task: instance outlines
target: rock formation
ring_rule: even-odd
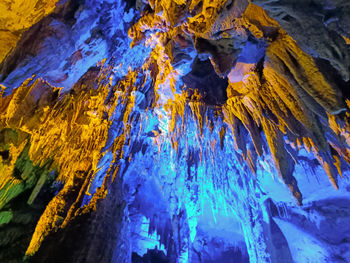
[[[289,0],[285,1],[251,0],[138,0],[24,1],[17,0],[1,2],[0,32],[0,261],[5,262],[272,262],[349,262],[350,164],[350,5],[346,0]]]

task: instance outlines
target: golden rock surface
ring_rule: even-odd
[[[10,50],[16,46],[17,42],[20,38],[22,33],[39,21],[45,16],[49,14],[53,11],[58,0],[4,0],[0,2],[0,64]]]
[[[243,71],[243,80],[235,83],[229,82],[227,91],[228,99],[222,110],[227,122],[232,129],[236,146],[242,150],[246,160],[253,169],[251,154],[244,149],[245,139],[239,137],[235,130],[239,127],[238,120],[248,130],[255,147],[256,152],[260,157],[263,153],[259,126],[263,130],[275,164],[282,180],[286,183],[300,205],[302,198],[292,171],[289,167],[294,157],[285,149],[290,146],[300,148],[302,144],[313,153],[327,174],[332,185],[337,188],[337,174],[340,170],[339,157],[349,160],[348,143],[340,147],[325,138],[324,130],[328,128],[320,124],[330,118],[332,130],[336,132],[344,120],[334,115],[347,109],[340,91],[335,84],[325,77],[316,64],[314,58],[302,50],[293,39],[279,24],[276,20],[270,18],[263,8],[246,1],[235,1],[233,5],[228,4],[232,1],[201,1],[197,7],[197,2],[193,1],[186,4],[178,4],[173,1],[171,5],[166,1],[157,1],[151,6],[155,11],[146,13],[129,31],[130,36],[134,38],[134,44],[143,40],[146,31],[152,31],[161,28],[157,35],[159,41],[154,50],[162,50],[161,57],[158,53],[152,52],[153,62],[163,73],[162,78],[167,75],[172,78],[172,66],[168,64],[173,58],[173,39],[179,37],[184,40],[190,36],[195,46],[198,39],[205,39],[213,49],[220,49],[221,39],[230,39],[242,41],[250,34],[267,42],[266,56],[263,66],[262,72],[258,72],[257,65],[239,63],[237,70]],[[184,114],[184,108],[188,103],[198,123],[200,132],[205,122],[206,106],[194,95],[189,99],[187,93],[180,95],[175,95],[175,101],[168,102],[167,107],[172,117],[170,124],[170,130],[173,134],[173,146],[177,148],[177,141],[184,128],[177,127],[177,122]],[[215,53],[209,51],[211,62],[216,70],[219,65],[215,62],[223,59],[215,59]],[[334,148],[340,156],[330,154],[330,147]],[[338,141],[344,141],[344,134],[339,134]],[[286,135],[290,138],[286,141],[282,138]],[[156,91],[160,82],[155,82]],[[181,12],[176,11],[181,8]]]
[[[299,150],[303,147],[310,152],[324,169],[332,185],[338,189],[337,174],[342,175],[341,158],[350,163],[350,144],[349,101],[344,101],[340,90],[318,67],[314,58],[301,49],[290,35],[260,7],[244,0],[236,1],[185,1],[149,0],[151,10],[144,11],[141,17],[129,30],[129,36],[133,38],[132,46],[145,42],[154,48],[143,66],[142,73],[149,71],[144,77],[153,79],[154,97],[152,108],[164,108],[169,117],[169,137],[174,149],[178,152],[178,143],[186,129],[184,120],[186,109],[190,110],[198,128],[196,136],[200,139],[205,125],[214,130],[207,114],[209,108],[222,118],[232,133],[235,149],[240,151],[244,160],[255,174],[257,156],[271,155],[279,176],[288,187],[298,203],[302,204],[302,194],[293,175],[292,163],[298,162],[290,149]],[[111,67],[90,69],[73,87],[71,93],[61,94],[60,89],[41,79],[30,78],[8,96],[0,95],[0,130],[11,129],[19,131],[19,138],[13,141],[9,152],[13,159],[0,167],[0,188],[7,184],[18,185],[19,181],[13,175],[15,161],[25,147],[29,147],[29,156],[35,165],[45,166],[48,159],[52,160],[49,169],[59,170],[59,180],[65,183],[63,189],[52,199],[38,223],[27,251],[28,256],[36,252],[47,235],[66,226],[70,220],[81,213],[95,209],[97,200],[106,196],[109,184],[116,178],[118,168],[112,167],[117,160],[123,157],[123,146],[128,140],[132,118],[131,113],[136,100],[131,91],[138,91],[135,82],[138,72],[130,72],[113,87],[109,78]],[[175,45],[184,48],[192,45],[200,53],[208,53],[217,75],[228,76],[227,99],[224,105],[208,106],[203,101],[202,95],[198,91],[176,93],[177,72],[173,65],[175,57]],[[0,61],[16,43],[22,32],[53,10],[56,1],[40,1],[32,3],[27,1],[6,1],[0,3],[0,8],[7,11],[0,15],[0,38],[5,44],[0,43]],[[111,116],[118,105],[123,105],[120,120],[123,124],[122,131],[112,144],[113,161],[102,186],[96,193],[89,205],[81,207],[82,200],[97,170],[97,165],[103,154],[102,150],[108,138],[108,131],[112,123]],[[237,48],[250,36],[266,42],[266,55],[261,63],[236,63]],[[226,132],[225,127],[221,127],[219,137],[223,145]],[[242,75],[242,80],[230,82],[230,75]],[[162,96],[167,92],[175,97],[166,101]],[[253,141],[254,149],[247,149],[247,141]],[[263,141],[266,137],[269,153],[263,148]],[[160,138],[159,133],[154,130],[155,144]],[[246,128],[249,138],[239,131]],[[229,57],[224,65],[220,64],[224,58]],[[203,48],[202,43],[209,44],[209,48]],[[348,44],[350,39],[344,37]],[[326,137],[326,133],[333,135]]]

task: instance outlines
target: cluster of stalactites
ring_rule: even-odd
[[[302,196],[293,173],[299,150],[303,147],[313,154],[325,171],[334,188],[338,188],[337,176],[342,174],[342,168],[350,160],[347,113],[344,118],[336,115],[347,109],[338,85],[322,71],[312,56],[303,51],[287,32],[260,7],[245,1],[191,1],[184,3],[177,1],[157,1],[150,3],[151,10],[144,13],[136,24],[132,26],[129,33],[134,39],[134,44],[146,39],[146,44],[151,35],[156,34],[157,44],[155,49],[162,49],[167,56],[166,63],[160,63],[158,55],[147,67],[158,68],[157,72],[163,77],[170,73],[179,49],[185,49],[192,45],[200,53],[208,53],[216,72],[221,76],[227,74],[227,66],[234,68],[238,54],[235,50],[221,45],[229,39],[228,43],[244,43],[249,37],[265,43],[266,51],[261,60],[251,65],[243,63],[244,76],[241,82],[229,82],[227,90],[228,100],[222,107],[218,116],[222,116],[226,123],[222,128],[222,135],[227,128],[231,129],[236,147],[255,173],[257,156],[262,158],[264,152],[262,139],[264,135],[271,154],[280,177],[289,188],[299,204],[302,204]],[[189,98],[185,90],[182,95],[175,94],[175,99],[168,102],[165,108],[170,116],[170,131],[174,148],[178,148],[177,141],[185,130],[176,124],[184,115],[186,104],[191,107],[194,118],[198,120],[200,133],[207,116],[207,105],[196,96]],[[255,152],[247,151],[246,142],[251,139],[255,147]],[[230,61],[224,65],[220,64],[222,57],[231,57]],[[246,138],[241,129],[249,131],[250,139]]]
[[[343,166],[350,162],[349,111],[342,115],[336,115],[350,106],[350,101],[344,102],[337,86],[319,68],[313,57],[304,52],[287,32],[261,8],[246,1],[161,1],[149,1],[149,7],[142,14],[138,22],[130,28],[129,34],[134,38],[133,45],[143,41],[154,48],[143,67],[143,78],[139,78],[138,72],[130,72],[114,86],[110,78],[112,67],[92,68],[77,82],[69,93],[61,94],[59,89],[40,79],[29,79],[7,96],[0,94],[0,130],[11,129],[19,131],[16,140],[12,142],[9,152],[13,159],[3,170],[6,175],[1,177],[0,185],[10,182],[17,183],[13,176],[15,160],[29,142],[29,156],[34,164],[42,166],[51,160],[48,170],[57,169],[59,173],[59,180],[66,182],[65,186],[48,205],[37,226],[27,253],[32,254],[37,250],[45,236],[60,227],[64,227],[70,219],[85,210],[93,209],[97,199],[105,197],[109,184],[117,176],[119,159],[124,158],[123,147],[128,144],[134,116],[135,97],[132,91],[140,91],[151,80],[155,95],[147,103],[146,109],[164,108],[170,120],[166,135],[154,130],[155,142],[161,144],[160,140],[169,139],[173,148],[179,154],[183,136],[187,131],[187,118],[193,118],[197,124],[196,135],[200,141],[207,126],[211,132],[219,132],[221,151],[227,138],[232,141],[236,151],[240,154],[252,171],[256,173],[258,157],[264,158],[264,153],[268,153],[264,146],[266,142],[280,176],[301,205],[302,195],[293,176],[294,164],[298,161],[297,154],[302,147],[311,152],[323,167],[333,185],[337,188],[337,173],[341,175]],[[177,62],[192,63],[191,59],[186,58],[181,61],[181,51],[191,48],[208,55],[216,73],[226,77],[235,66],[242,47],[249,37],[265,43],[266,49],[264,56],[252,65],[242,64],[244,78],[240,81],[227,83],[227,101],[222,105],[207,105],[198,91],[177,90],[176,82],[179,77],[176,68]],[[98,163],[107,150],[114,155],[101,188],[95,194],[88,206],[81,208],[82,201],[97,170]],[[163,92],[172,93],[173,98],[166,101]],[[203,161],[203,149],[199,149],[199,161]],[[118,127],[112,130],[113,122],[118,122]],[[247,146],[252,140],[254,148]],[[213,152],[220,150],[213,146]],[[222,125],[215,129],[213,125]],[[230,138],[225,134],[233,134]],[[107,141],[112,137],[112,142]]]
[[[9,129],[16,131],[18,135],[6,137],[6,141],[10,146],[9,153],[11,162],[0,167],[4,172],[1,177],[1,186],[9,184],[13,187],[20,186],[21,181],[15,178],[15,164],[25,146],[29,147],[28,156],[33,163],[39,167],[44,165],[47,170],[57,170],[59,176],[57,180],[64,182],[64,187],[50,202],[47,206],[37,225],[27,252],[30,256],[35,253],[46,236],[52,232],[64,227],[75,216],[95,209],[96,202],[106,196],[110,184],[115,180],[118,169],[118,162],[123,156],[123,147],[129,135],[131,126],[130,114],[132,113],[135,101],[134,90],[138,89],[136,83],[137,71],[131,71],[114,85],[112,85],[112,65],[103,66],[103,61],[99,66],[90,68],[68,93],[61,94],[60,89],[52,86],[44,80],[30,78],[8,96],[3,95],[4,87],[0,95],[0,131],[6,136]],[[98,163],[107,151],[113,152],[113,159],[101,186],[96,192],[87,206],[82,207],[83,200],[98,170]],[[109,130],[115,120],[120,124],[118,132]],[[7,202],[16,197],[11,195],[2,197]]]

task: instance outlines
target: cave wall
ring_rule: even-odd
[[[349,93],[350,83],[350,6],[345,0],[275,1],[256,0],[128,1],[115,0],[47,1],[16,1],[0,3],[0,47],[0,259],[4,262],[302,262],[350,262],[348,225],[350,188],[349,175],[350,151]]]

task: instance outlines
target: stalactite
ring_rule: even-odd
[[[288,263],[296,260],[284,236],[289,218],[282,218],[274,203],[278,199],[291,210],[311,216],[305,207],[314,203],[305,183],[327,180],[343,196],[350,162],[350,103],[347,97],[349,81],[349,34],[344,13],[348,9],[343,0],[334,1],[333,6],[307,1],[294,8],[293,1],[236,0],[170,1],[130,1],[126,12],[112,12],[116,7],[125,8],[125,3],[120,1],[104,1],[91,13],[83,13],[87,9],[95,9],[97,1],[88,1],[84,4],[68,0],[64,3],[38,1],[34,7],[18,6],[21,1],[7,4],[5,15],[18,10],[4,26],[11,30],[0,33],[9,42],[0,49],[0,78],[6,84],[0,86],[0,234],[7,235],[6,226],[16,225],[17,202],[22,198],[26,202],[21,209],[33,212],[37,203],[41,214],[29,218],[30,228],[21,244],[22,256],[34,262],[123,262],[132,256],[131,231],[142,231],[132,224],[147,222],[149,236],[154,234],[159,246],[171,262],[191,262],[195,252],[201,257],[194,244],[201,225],[218,224],[228,219],[237,222],[243,246],[238,249],[248,254],[250,262],[279,262],[281,256]],[[40,70],[33,69],[50,45],[62,48],[57,59],[62,61],[56,70],[50,65],[49,75],[45,75],[45,65],[40,65]],[[76,34],[69,40],[80,44],[65,45],[57,40],[69,34]],[[6,238],[0,246],[0,261],[7,256],[1,249],[11,244]],[[307,21],[306,9],[315,14],[317,5],[321,13]],[[283,186],[291,194],[296,204],[288,201]],[[72,253],[70,257],[62,253],[67,249]],[[339,253],[334,256],[327,258],[330,263]],[[25,78],[21,85],[13,85]],[[302,175],[301,168],[309,171]]]

